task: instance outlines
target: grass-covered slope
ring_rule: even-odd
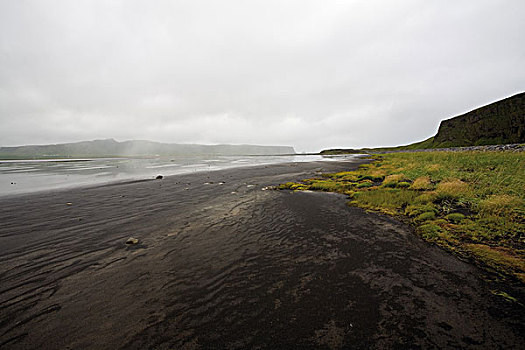
[[[350,205],[403,217],[412,223],[423,239],[433,242],[458,253],[474,258],[484,266],[525,281],[525,173],[525,152],[468,152],[455,152],[396,153],[383,155],[375,162],[365,165],[354,171],[325,175],[321,178],[307,179],[299,183],[288,183],[281,185],[280,189],[332,191],[348,195]]]

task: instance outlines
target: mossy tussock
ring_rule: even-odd
[[[350,205],[402,217],[412,223],[423,239],[433,242],[455,252],[474,258],[485,266],[508,275],[512,275],[525,283],[525,174],[525,152],[426,152],[422,153],[399,153],[377,156],[375,162],[359,166],[358,170],[324,175],[320,178],[307,179],[298,183],[291,182],[280,185],[279,189],[326,191],[347,194]]]

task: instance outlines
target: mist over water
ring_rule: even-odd
[[[297,155],[293,156],[217,156],[213,157],[205,156],[187,156],[152,158],[113,158],[97,159],[13,160],[0,161],[0,196],[95,185],[115,182],[146,179],[153,179],[158,175],[166,176],[196,172],[206,172],[237,167],[293,162],[328,161],[353,159],[356,155],[334,156],[306,155]]]

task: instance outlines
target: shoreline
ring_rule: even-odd
[[[107,185],[0,199],[0,282],[0,346],[17,349],[101,348],[180,348],[319,347],[338,348],[351,346],[375,348],[402,346],[454,346],[465,348],[478,344],[511,348],[523,343],[523,314],[492,293],[480,270],[419,239],[410,227],[390,218],[347,206],[343,196],[323,193],[300,193],[263,190],[268,186],[330,172],[350,170],[370,161],[291,163],[230,169],[207,173],[170,176],[158,181]],[[130,237],[138,238],[138,244],[127,246],[124,242]]]
[[[323,161],[345,161],[357,158],[353,156],[337,156],[339,160],[319,155],[317,157],[299,155],[295,156],[259,156],[231,157],[227,156],[216,158],[199,157],[181,158],[172,157],[158,158],[98,158],[69,161],[46,160],[6,162],[0,169],[0,198],[8,196],[62,190],[67,190],[97,186],[101,185],[153,179],[160,175],[164,177],[215,171],[247,167],[300,162]],[[54,163],[62,165],[56,167]],[[84,163],[91,164],[86,167]],[[19,167],[27,169],[15,169]]]
[[[454,153],[393,153],[378,155],[375,161],[361,167],[356,171],[324,175],[318,178],[304,180],[297,183],[289,182],[280,185],[279,189],[329,191],[347,195],[351,205],[396,217],[412,225],[424,240],[440,246],[461,258],[467,258],[494,275],[493,279],[503,279],[522,290],[516,295],[508,295],[508,299],[519,304],[524,301],[525,270],[522,235],[524,227],[520,214],[523,210],[523,182],[519,175],[524,158],[522,153],[516,153],[463,151]]]

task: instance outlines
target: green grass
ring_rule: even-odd
[[[349,196],[349,205],[377,211],[391,215],[404,217],[413,224],[422,238],[436,243],[459,254],[465,254],[500,272],[513,275],[525,283],[525,171],[525,152],[481,152],[463,151],[454,152],[393,153],[376,156],[376,162],[360,166],[358,170],[333,174],[324,174],[322,178],[309,179],[299,183],[288,183],[280,186],[281,189],[304,190],[317,190],[343,193]]]

